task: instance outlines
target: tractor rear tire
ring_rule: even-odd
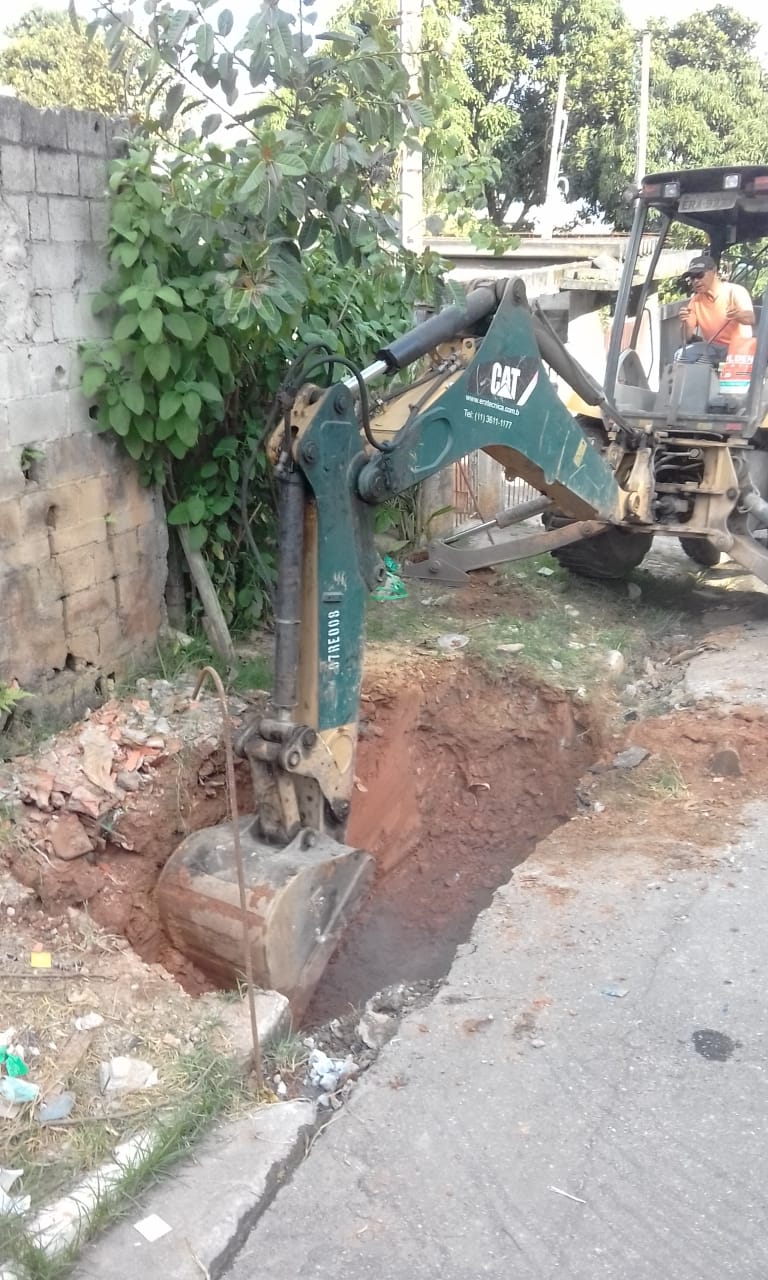
[[[721,553],[707,538],[681,537],[679,541],[682,549],[687,556],[698,565],[707,568],[715,567],[719,564]]]
[[[617,527],[613,527],[594,537],[556,549],[551,553],[561,566],[582,577],[600,580],[613,580],[620,579],[639,566],[651,547],[654,535],[645,533],[633,533]],[[562,528],[573,522],[567,517],[549,512],[542,519],[547,530]]]

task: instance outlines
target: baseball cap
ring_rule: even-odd
[[[688,267],[688,273],[703,273],[710,270],[717,270],[717,265],[715,259],[710,255],[698,255],[691,260]]]

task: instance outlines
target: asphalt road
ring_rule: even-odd
[[[768,1275],[768,1181],[766,1020],[768,804],[752,811],[737,845],[723,849],[712,867],[668,840],[628,832],[622,848],[593,852],[573,866],[547,845],[497,895],[432,1005],[414,1013],[261,1219],[229,1276],[231,1280],[474,1280],[485,1275],[503,1280],[661,1280],[765,1280]]]

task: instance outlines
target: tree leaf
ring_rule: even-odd
[[[175,458],[180,460],[186,456],[189,451],[188,447],[173,433],[167,440],[167,448]]]
[[[206,527],[202,524],[189,526],[187,537],[188,544],[191,550],[198,551],[202,549],[206,542],[208,535]]]
[[[220,113],[212,113],[204,118],[201,128],[201,137],[205,138],[218,130],[222,122],[222,117]]]
[[[167,375],[170,367],[170,351],[167,343],[157,343],[147,348],[145,352],[146,365],[153,378],[160,383]]]
[[[124,446],[129,454],[136,462],[141,457],[144,450],[144,442],[139,434],[132,429],[126,436],[124,440]]]
[[[143,390],[139,383],[135,381],[128,381],[121,384],[120,389],[120,393],[123,403],[130,411],[133,415],[139,415],[143,413],[145,404],[145,398]]]
[[[230,372],[231,368],[229,350],[227,343],[218,335],[212,334],[207,338],[206,349],[214,365],[219,372],[223,374]]]
[[[213,56],[215,48],[215,34],[211,25],[206,23],[199,26],[195,37],[195,44],[198,57],[201,63],[206,63],[210,61]]]
[[[172,306],[182,307],[184,305],[182,297],[176,289],[168,285],[161,285],[156,291],[157,298]]]
[[[131,312],[121,316],[117,323],[113,332],[113,338],[115,342],[120,342],[130,337],[135,331],[138,326],[139,320],[139,314]]]
[[[223,9],[218,16],[218,32],[223,37],[228,36],[232,30],[234,24],[233,13],[228,9]]]
[[[145,203],[151,208],[156,211],[161,209],[163,204],[163,192],[158,184],[150,180],[143,180],[136,183],[135,191]]]
[[[153,343],[159,342],[162,335],[163,323],[163,313],[157,308],[153,308],[140,314],[139,325],[148,342]]]
[[[187,316],[171,313],[164,316],[163,322],[166,329],[175,337],[183,341],[189,342],[192,337],[192,331]]]
[[[206,504],[202,497],[198,495],[193,495],[188,499],[186,504],[188,516],[188,522],[192,524],[197,524],[205,517],[206,511]]]
[[[195,391],[191,390],[184,394],[183,401],[185,411],[187,415],[191,420],[196,421],[200,415],[202,404],[200,395]]]
[[[103,366],[94,365],[89,367],[84,371],[81,384],[83,395],[87,398],[91,397],[105,384],[107,377],[106,371]]]
[[[116,434],[122,437],[126,435],[130,427],[131,421],[131,414],[128,408],[122,402],[110,407],[108,415],[109,425]]]
[[[199,434],[199,428],[197,423],[192,421],[184,415],[180,414],[174,420],[174,426],[175,434],[183,443],[188,448],[192,448],[197,442]]]
[[[167,514],[167,521],[169,525],[176,526],[189,523],[188,511],[186,502],[177,502],[170,510]]]
[[[182,404],[182,396],[174,389],[167,389],[161,396],[158,411],[159,418],[163,421],[167,421],[175,417]]]
[[[219,403],[222,398],[220,390],[213,384],[207,381],[197,381],[193,384],[193,388],[202,399],[209,403]]]

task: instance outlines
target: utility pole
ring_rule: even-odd
[[[637,122],[636,158],[635,171],[635,185],[638,189],[646,171],[648,134],[650,86],[650,72],[651,32],[643,31],[641,35],[641,54],[640,87]]]
[[[400,156],[400,229],[402,242],[406,247],[419,255],[423,250],[424,226],[422,153],[420,149],[412,150],[403,144]],[[403,61],[409,75],[409,96],[416,97],[419,91],[418,78],[420,53],[422,37],[422,0],[399,0],[399,19],[400,39]]]
[[[567,115],[564,109],[566,86],[566,73],[561,73],[559,77],[549,161],[546,189],[545,204],[553,208],[558,204],[558,180],[567,124]]]

